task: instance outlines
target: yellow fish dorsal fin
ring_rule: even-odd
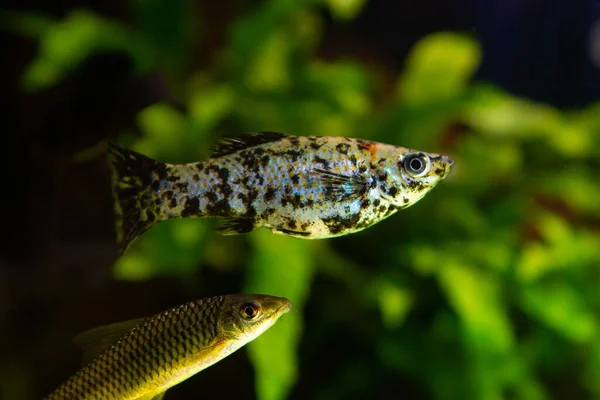
[[[163,392],[157,393],[147,394],[142,396],[142,397],[137,398],[136,400],[162,400],[165,395],[166,391],[161,391]]]
[[[130,320],[97,327],[84,332],[74,338],[73,342],[82,350],[83,356],[82,364],[86,365],[105,351],[127,333],[135,327],[143,322],[145,318]]]

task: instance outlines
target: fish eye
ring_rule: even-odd
[[[259,314],[260,310],[260,306],[255,302],[247,302],[243,304],[242,304],[240,308],[240,313],[243,318],[247,320],[251,320],[256,318]]]
[[[403,163],[404,168],[408,173],[414,177],[424,176],[429,171],[431,163],[429,158],[426,154],[420,153],[414,153],[406,156]]]

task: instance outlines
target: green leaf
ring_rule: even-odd
[[[360,13],[365,5],[367,0],[325,0],[329,6],[329,8],[334,18],[341,20],[350,20],[356,18]]]
[[[525,311],[549,327],[562,334],[566,338],[577,343],[584,343],[597,338],[599,331],[597,316],[588,306],[576,290],[565,282],[558,282],[544,284],[540,283],[523,287],[521,302]]]
[[[444,265],[439,271],[439,282],[447,296],[450,303],[463,322],[467,334],[468,344],[481,353],[505,353],[513,346],[513,336],[511,327],[500,298],[500,285],[495,274],[479,270],[463,260],[450,259],[445,261]]]
[[[249,65],[246,72],[244,82],[246,87],[253,91],[285,91],[290,88],[291,81],[289,64],[291,55],[291,48],[288,35],[281,31],[277,31],[266,38]]]
[[[72,12],[63,20],[49,25],[41,34],[38,54],[25,70],[21,78],[22,87],[28,91],[36,91],[48,88],[61,80],[79,65],[92,53],[102,51],[124,51],[132,57],[137,72],[146,71],[153,61],[153,53],[149,44],[117,23],[99,16],[89,11],[77,10]]]
[[[479,64],[481,57],[481,51],[477,42],[469,37],[453,33],[436,33],[426,37],[415,44],[409,55],[406,66],[399,83],[400,97],[405,104],[412,106],[421,106],[457,97],[463,91]]]
[[[177,154],[180,150],[182,142],[187,141],[187,135],[190,130],[190,125],[187,116],[168,104],[163,102],[159,102],[149,106],[139,112],[137,116],[138,125],[144,136],[135,145],[135,150],[151,157],[155,157],[167,154]]]
[[[405,318],[413,305],[414,299],[414,295],[411,290],[396,282],[387,277],[373,281],[371,290],[378,302],[384,325],[388,328],[392,330],[401,326]]]
[[[209,247],[213,232],[208,230],[208,224],[206,220],[190,219],[179,219],[160,222],[135,240],[125,253],[115,263],[113,275],[120,280],[140,281],[165,276],[181,276],[192,270],[200,267],[205,250]]]
[[[257,397],[261,400],[278,400],[286,398],[298,378],[298,360],[297,349],[302,333],[302,309],[308,294],[314,271],[311,242],[274,234],[264,229],[251,234],[252,242],[255,246],[255,253],[249,261],[244,291],[248,293],[264,293],[288,298],[292,304],[292,310],[270,329],[248,346],[249,355],[256,372]]]

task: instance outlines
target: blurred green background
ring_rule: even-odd
[[[169,391],[166,398],[349,399],[600,399],[600,102],[567,109],[517,96],[491,82],[475,77],[486,51],[475,32],[433,29],[409,44],[407,54],[397,63],[366,41],[354,43],[348,31],[367,5],[367,0],[310,0],[227,1],[228,7],[184,0],[130,0],[109,11],[67,6],[61,16],[29,11],[2,11],[2,27],[23,42],[23,52],[15,52],[15,82],[21,104],[21,129],[40,136],[24,136],[27,158],[13,169],[28,180],[16,194],[21,208],[18,223],[30,232],[24,252],[2,263],[4,282],[0,382],[2,399],[40,398],[79,368],[79,353],[70,341],[77,333],[95,326],[151,314],[195,298],[237,292],[266,293],[290,298],[294,307],[273,328],[244,349]],[[274,235],[265,230],[234,237],[218,236],[212,220],[178,220],[163,222],[142,236],[121,259],[116,259],[109,182],[102,147],[95,146],[107,137],[164,162],[187,162],[205,159],[218,135],[262,130],[294,134],[360,137],[449,155],[458,163],[450,177],[416,205],[360,233],[332,240],[308,241]]]

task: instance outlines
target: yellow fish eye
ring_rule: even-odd
[[[240,314],[244,319],[248,320],[252,320],[256,318],[259,314],[260,312],[260,306],[258,303],[254,302],[246,302],[240,306]]]
[[[406,172],[410,175],[414,177],[420,177],[425,175],[429,172],[431,165],[430,158],[426,154],[422,153],[413,153],[406,156],[403,162],[403,166]]]

